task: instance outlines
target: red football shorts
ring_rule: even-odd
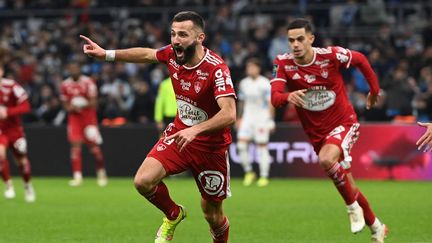
[[[70,117],[68,121],[67,129],[68,139],[71,143],[84,141],[86,143],[91,144],[95,144],[100,145],[103,141],[96,121],[90,120],[81,119],[77,119],[74,117]]]
[[[27,153],[27,142],[26,140],[24,131],[22,127],[12,127],[10,128],[2,129],[0,135],[0,144],[4,145],[6,148],[10,147],[15,155],[17,156],[22,155],[26,155]]]
[[[352,157],[350,155],[351,150],[354,144],[357,140],[359,136],[359,131],[358,131],[360,124],[358,123],[346,123],[335,128],[328,134],[324,137],[320,139],[311,139],[313,147],[317,154],[318,154],[322,147],[326,144],[333,144],[339,147],[341,151],[340,162],[344,169],[349,169],[351,166]]]
[[[231,196],[230,188],[229,163],[227,151],[215,152],[213,153],[200,151],[189,144],[182,152],[179,152],[177,145],[174,141],[165,141],[162,137],[152,149],[147,156],[154,158],[161,162],[166,171],[167,175],[171,175],[180,173],[189,170],[192,172],[202,197],[207,200],[212,201],[222,201],[227,197]]]

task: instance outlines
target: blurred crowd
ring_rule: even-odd
[[[400,0],[359,0],[339,1],[299,0],[289,4],[280,0],[179,0],[174,7],[170,1],[161,0],[109,1],[73,0],[69,1],[27,0],[0,0],[0,47],[6,50],[4,61],[6,65],[6,76],[19,82],[29,93],[32,106],[32,113],[24,117],[25,122],[59,125],[65,123],[65,113],[62,108],[58,93],[60,84],[68,75],[66,64],[72,61],[81,63],[81,73],[91,76],[97,83],[99,94],[98,117],[107,124],[119,118],[123,121],[134,123],[152,123],[154,119],[154,105],[159,85],[167,76],[166,68],[160,64],[135,64],[116,62],[112,63],[96,61],[82,54],[82,43],[78,35],[83,34],[90,37],[106,49],[128,48],[137,46],[159,48],[169,43],[169,21],[175,12],[186,8],[200,12],[207,20],[205,45],[222,56],[231,69],[233,80],[239,82],[244,76],[244,65],[249,57],[259,57],[263,62],[265,74],[270,77],[272,62],[277,54],[289,51],[286,30],[287,23],[295,17],[306,17],[313,21],[316,28],[316,46],[340,45],[364,53],[369,59],[378,76],[383,93],[378,106],[369,111],[364,110],[368,89],[367,82],[357,70],[351,69],[344,73],[348,93],[362,121],[397,121],[432,120],[432,5],[430,1],[411,1],[407,4]],[[289,106],[277,112],[277,121],[297,122],[295,111]]]

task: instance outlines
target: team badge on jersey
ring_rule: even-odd
[[[200,82],[194,82],[194,89],[196,93],[199,93],[201,89],[202,85]]]
[[[328,76],[328,70],[326,69],[321,69],[320,73],[323,78],[327,78]]]

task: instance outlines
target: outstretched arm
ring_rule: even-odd
[[[100,60],[115,61],[119,61],[137,63],[153,63],[158,61],[156,57],[156,49],[146,48],[141,48],[139,47],[126,49],[110,50],[106,50],[101,47],[86,36],[80,35],[80,36],[86,43],[83,47],[83,52],[89,56]]]
[[[23,115],[24,114],[30,112],[31,108],[30,104],[28,100],[24,100],[24,101],[13,107],[0,106],[0,120],[6,119],[8,117]]]
[[[417,147],[418,145],[418,150],[424,149],[423,152],[427,152],[432,150],[432,123],[426,123],[418,122],[418,125],[422,127],[425,127],[426,129],[425,133],[420,137],[416,143]]]
[[[362,53],[355,51],[351,51],[352,55],[352,59],[351,64],[360,70],[364,76],[368,83],[370,88],[370,92],[368,93],[367,100],[366,109],[369,109],[377,103],[379,96],[379,91],[380,89],[378,80],[376,75],[369,63],[367,59]]]

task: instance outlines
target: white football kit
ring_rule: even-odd
[[[256,81],[249,77],[244,78],[240,81],[238,99],[244,102],[242,118],[242,121],[238,130],[237,136],[239,139],[252,140],[257,143],[268,143],[270,130],[274,127],[274,122],[270,113],[270,96],[271,86],[269,81],[270,80],[263,76],[258,76]]]

